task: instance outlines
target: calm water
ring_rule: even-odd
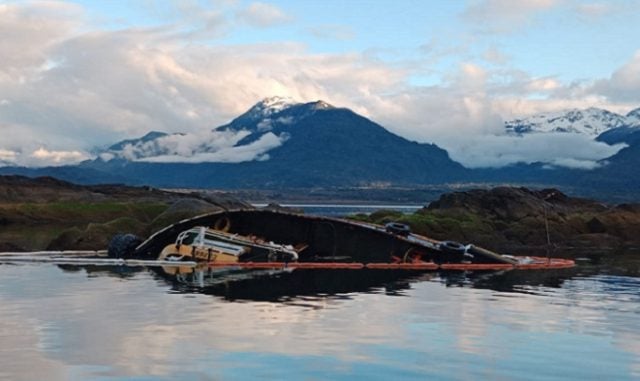
[[[521,272],[461,274],[425,273],[412,275],[362,270],[325,271],[201,273],[177,278],[157,270],[64,266],[45,264],[0,265],[0,380],[133,380],[338,379],[546,380],[563,379],[623,380],[640,378],[640,281],[635,258],[626,267],[608,260],[593,258],[576,269],[550,272]]]

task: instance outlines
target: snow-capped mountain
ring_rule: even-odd
[[[193,188],[239,188],[252,189],[294,187],[300,188],[438,184],[462,182],[525,183],[582,186],[589,190],[638,189],[637,169],[640,165],[640,109],[633,110],[624,116],[597,109],[575,110],[507,122],[507,131],[517,136],[505,137],[519,150],[540,146],[547,150],[547,142],[561,142],[550,148],[549,161],[521,162],[506,167],[486,169],[469,169],[452,160],[446,151],[433,144],[419,144],[395,135],[376,123],[345,108],[334,107],[322,101],[299,103],[286,98],[267,98],[224,126],[191,133],[152,132],[140,138],[121,141],[97,153],[98,158],[70,166],[35,168],[0,166],[0,173],[36,176],[51,176],[82,183],[118,182],[166,187]],[[564,150],[567,142],[578,142],[577,156],[572,165],[563,166],[554,150]],[[591,169],[574,165],[597,159],[599,165]],[[593,158],[592,147],[599,149],[594,155],[616,151],[606,156]],[[606,145],[619,145],[614,151]],[[589,140],[599,134],[596,142]]]
[[[637,125],[640,126],[640,108],[636,108],[628,113],[626,116],[626,117],[628,121]]]
[[[289,97],[281,97],[275,96],[263,100],[257,103],[246,112],[238,117],[228,124],[218,128],[219,130],[232,129],[236,131],[246,129],[254,131],[266,131],[271,130],[274,125],[281,124],[289,125],[295,123],[301,119],[307,117],[319,110],[324,110],[334,108],[334,107],[323,101],[304,103],[297,102]]]
[[[463,177],[467,169],[450,159],[446,151],[433,144],[419,144],[393,134],[374,122],[347,109],[334,107],[323,101],[298,103],[285,98],[267,98],[227,124],[217,128],[196,133],[148,135],[142,138],[129,140],[115,144],[99,155],[99,159],[82,163],[82,168],[131,177],[134,181],[163,186],[202,187],[302,186],[306,187],[382,183],[429,183]]]
[[[322,101],[306,103],[295,102],[290,98],[273,97],[267,98],[256,104],[243,114],[224,126],[195,133],[172,133],[152,132],[140,138],[125,140],[110,146],[107,150],[99,152],[98,156],[102,161],[121,160],[147,162],[171,162],[194,163],[206,162],[217,163],[234,163],[267,160],[269,151],[282,145],[290,136],[289,130],[297,123],[321,110],[333,109],[334,107]]]
[[[303,119],[312,115],[318,111],[323,110],[333,109],[333,106],[321,100],[314,102],[302,103],[293,101],[291,98],[279,97],[271,97],[263,100],[255,105],[246,112],[235,119],[228,124],[218,128],[218,130],[231,130],[238,131],[247,130],[256,133],[270,131],[276,129],[293,125]]]
[[[522,135],[532,133],[573,133],[584,134],[594,138],[608,130],[621,127],[628,127],[636,125],[640,125],[640,109],[636,109],[625,116],[614,113],[603,109],[595,108],[589,108],[585,110],[574,109],[567,111],[541,114],[505,122],[505,128],[508,134]]]
[[[106,150],[99,152],[98,156],[102,161],[120,160],[144,162],[173,162],[194,163],[207,162],[236,163],[255,160],[268,160],[268,151],[279,146],[289,137],[285,134],[275,134],[271,131],[274,124],[291,123],[296,121],[291,117],[277,119],[277,115],[292,107],[296,107],[303,104],[295,102],[290,98],[278,97],[271,97],[263,100],[255,105],[248,111],[227,125],[212,129],[198,132],[169,134],[160,132],[151,132],[141,138],[125,140],[112,145]]]
[[[266,98],[256,104],[244,114],[241,116],[247,119],[256,121],[269,118],[269,117],[290,107],[300,104],[289,97],[283,97],[275,96],[273,97]]]

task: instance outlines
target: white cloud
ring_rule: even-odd
[[[63,40],[81,24],[77,22],[82,10],[77,6],[60,2],[33,2],[28,7],[15,4],[0,4],[0,36],[2,36],[2,43],[0,43],[0,56],[2,60],[0,64],[0,83],[14,76],[18,77],[29,75],[34,75],[38,68],[45,63],[49,52],[55,44]]]
[[[0,149],[0,163],[4,162],[5,163],[14,163],[17,156],[18,156],[18,152],[12,151],[10,150]]]
[[[537,14],[551,9],[562,2],[558,0],[476,0],[470,2],[462,15],[464,19],[472,23],[475,27],[481,31],[489,33],[507,33],[530,25]]]
[[[604,143],[595,141],[586,136],[577,134],[550,134],[540,133],[520,137],[492,135],[477,136],[472,139],[451,139],[443,143],[444,147],[450,150],[452,158],[461,162],[472,168],[483,167],[498,167],[516,163],[532,163],[539,162],[548,163],[556,166],[583,169],[592,169],[599,166],[597,161],[608,157],[618,152],[624,145],[610,146]]]
[[[534,79],[530,81],[528,85],[528,89],[533,92],[545,92],[555,90],[561,87],[559,82],[555,79],[551,78],[541,78],[537,79]]]
[[[575,11],[578,16],[588,21],[596,20],[610,15],[616,11],[620,8],[620,4],[615,4],[611,2],[594,2],[588,3],[580,2],[575,5]]]
[[[291,17],[289,16],[276,6],[270,4],[259,2],[253,2],[248,7],[237,12],[237,18],[241,21],[249,25],[260,28],[266,28],[285,23],[290,21]]]
[[[269,151],[282,145],[288,138],[287,134],[276,135],[271,132],[264,133],[257,139],[247,144],[238,144],[251,133],[246,130],[235,131],[231,130],[206,130],[193,133],[175,134],[160,137],[148,141],[126,144],[122,149],[103,153],[98,156],[103,160],[107,161],[117,158],[122,158],[131,161],[162,163],[201,163],[205,162],[232,163],[267,160]]]
[[[152,130],[168,132],[194,132],[207,130],[225,123],[262,98],[276,94],[292,96],[297,99],[327,99],[344,106],[358,106],[363,103],[352,100],[382,92],[384,88],[402,81],[402,73],[357,54],[332,55],[308,54],[302,45],[287,43],[238,46],[190,46],[169,38],[164,29],[73,32],[64,18],[57,25],[51,17],[51,32],[36,35],[19,43],[31,46],[47,46],[34,55],[26,49],[26,57],[20,57],[21,49],[10,39],[0,48],[17,56],[15,65],[3,59],[0,64],[0,92],[3,96],[0,128],[4,136],[0,149],[10,150],[33,146],[32,152],[40,146],[47,146],[50,151],[86,151],[95,146],[107,145],[123,138],[143,135]],[[12,6],[3,8],[6,17],[0,19],[0,29],[7,28],[19,35],[33,26],[17,21],[29,14],[27,7]],[[18,159],[26,160],[30,155],[23,155]]]
[[[631,60],[615,71],[610,78],[598,81],[594,86],[594,90],[602,94],[612,101],[625,102],[640,102],[640,49],[634,55]]]
[[[331,39],[343,41],[351,40],[355,38],[356,34],[354,30],[349,26],[343,25],[339,25],[326,24],[307,28],[308,32],[312,35],[317,38],[326,39]]]
[[[214,149],[206,147],[207,151],[202,151],[195,149],[170,152],[166,154],[149,156],[137,159],[137,161],[160,163],[200,163],[207,162],[230,163],[237,163],[251,161],[259,161],[268,160],[269,157],[267,152],[282,145],[289,138],[285,135],[278,136],[270,132],[268,132],[252,143],[238,146],[233,145],[219,146]]]
[[[271,119],[267,118],[265,118],[258,123],[257,126],[258,131],[268,131],[272,129],[272,123]]]
[[[59,166],[71,164],[76,164],[80,162],[91,158],[91,155],[86,152],[78,151],[49,150],[44,147],[40,147],[36,149],[26,147],[16,151],[4,149],[0,149],[0,166],[14,165],[34,167],[53,166]]]
[[[247,131],[236,132],[232,131],[214,131],[207,130],[199,132],[184,134],[175,134],[164,136],[145,142],[125,145],[121,152],[116,152],[128,160],[135,160],[144,159],[149,157],[171,155],[183,157],[191,156],[204,151],[218,151],[223,148],[233,146],[250,133]]]
[[[210,135],[208,131],[239,115],[260,99],[275,95],[288,96],[302,101],[323,100],[339,107],[348,107],[374,120],[399,135],[422,142],[434,142],[450,150],[453,157],[468,165],[482,162],[500,165],[519,160],[534,160],[542,157],[542,151],[526,150],[520,156],[509,146],[510,142],[493,136],[503,131],[503,120],[542,112],[573,108],[599,107],[624,113],[640,104],[640,53],[614,73],[611,78],[592,85],[584,82],[566,84],[554,77],[532,77],[526,73],[507,68],[491,69],[470,58],[440,74],[442,80],[429,87],[412,86],[408,79],[423,67],[388,63],[362,53],[326,54],[310,53],[304,45],[296,43],[242,45],[190,44],[184,33],[188,28],[168,26],[145,29],[102,31],[82,26],[82,12],[76,7],[55,3],[42,7],[26,5],[0,5],[0,32],[3,36],[16,35],[16,39],[4,39],[0,48],[0,79],[0,131],[3,135],[0,150],[18,153],[6,160],[28,165],[47,163],[30,154],[42,147],[48,152],[87,152],[95,146],[105,146],[122,139],[141,136],[150,131],[185,132],[164,138],[161,155],[169,160],[197,156],[197,160],[236,161],[266,158],[267,148],[282,144],[283,138],[266,134],[258,144],[240,149],[234,146],[241,136]],[[555,5],[553,1],[534,2],[489,1],[475,3],[468,9],[467,18],[493,9],[506,15],[507,20],[521,20]],[[583,159],[592,162],[611,151],[585,143],[594,153]],[[505,62],[500,52],[490,49],[485,52],[485,59],[494,63]],[[569,159],[565,153],[550,150],[545,162]],[[130,158],[146,158],[142,150],[154,147],[131,147]],[[222,25],[215,12],[208,12],[201,20],[208,19],[218,26]],[[479,145],[485,135],[494,154]],[[74,155],[59,156],[60,162],[74,160]],[[198,144],[207,144],[214,149],[204,152]],[[199,12],[185,12],[195,18]],[[206,30],[201,26],[192,30]]]
[[[496,47],[495,46],[491,46],[483,53],[482,58],[488,62],[498,65],[503,65],[508,62],[510,58]]]
[[[66,164],[71,163],[76,163],[89,158],[89,155],[83,152],[77,151],[51,151],[41,147],[36,150],[30,154],[30,157],[40,162],[44,163],[44,165],[51,165],[53,166]]]

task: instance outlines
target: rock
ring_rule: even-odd
[[[593,200],[571,197],[555,189],[531,190],[526,188],[498,187],[491,189],[479,189],[445,194],[425,208],[418,211],[411,223],[414,231],[440,239],[451,239],[480,244],[499,251],[536,248],[544,250],[547,246],[547,226],[551,245],[562,248],[600,248],[604,250],[626,246],[640,245],[640,204],[624,204],[614,207],[610,207]],[[487,231],[486,225],[492,226],[492,231]]]
[[[224,209],[219,206],[200,199],[181,199],[171,204],[168,209],[153,220],[150,224],[148,229],[150,234],[154,232],[174,223],[187,218],[191,218],[199,215],[216,212]]]
[[[127,217],[123,217],[106,223],[89,223],[84,230],[77,227],[73,227],[62,232],[59,236],[52,240],[46,249],[49,250],[99,250],[106,249],[112,237],[119,233],[132,233],[137,235],[146,236],[148,230],[145,224],[137,220]]]
[[[589,230],[590,233],[605,233],[606,231],[606,227],[604,223],[602,223],[602,221],[596,217],[593,218],[587,222],[587,226]]]
[[[23,252],[27,251],[22,247],[14,244],[10,242],[0,242],[0,252]]]

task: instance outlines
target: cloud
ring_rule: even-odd
[[[308,28],[307,31],[313,36],[317,38],[326,39],[330,39],[344,41],[351,40],[355,38],[356,34],[354,30],[350,26],[342,25],[330,24],[326,24]]]
[[[44,165],[61,165],[69,163],[76,163],[89,158],[88,154],[78,151],[51,151],[41,147],[40,148],[31,153],[30,157],[40,162],[47,163]]]
[[[582,169],[593,169],[599,166],[599,160],[612,156],[626,145],[620,145],[610,146],[604,143],[595,141],[586,136],[578,134],[552,134],[540,133],[519,137],[492,135],[477,136],[471,140],[463,139],[459,140],[451,139],[443,143],[444,147],[450,150],[452,159],[456,160],[471,168],[486,167],[501,167],[509,164],[522,163],[548,163],[554,166]]]
[[[485,33],[508,33],[529,25],[533,22],[537,14],[551,9],[559,4],[560,0],[520,0],[516,1],[508,0],[477,0],[471,2],[463,12],[462,17],[476,28]]]
[[[605,16],[609,14],[614,11],[614,6],[610,3],[605,3],[601,2],[599,3],[582,3],[576,4],[575,8],[575,12],[580,16],[584,17],[588,19],[596,19]]]
[[[486,61],[493,64],[498,65],[503,65],[507,63],[510,59],[507,55],[503,53],[495,46],[491,46],[483,53],[482,58]]]
[[[120,139],[143,135],[152,130],[168,132],[194,132],[207,130],[225,123],[247,109],[256,101],[275,94],[287,95],[297,99],[327,99],[341,105],[362,109],[362,95],[370,97],[401,81],[404,73],[358,54],[309,54],[302,45],[290,43],[235,46],[187,45],[163,28],[79,32],[69,26],[78,23],[54,17],[46,18],[48,32],[29,35],[31,14],[28,6],[3,6],[0,30],[11,29],[13,34],[32,36],[18,41],[9,39],[2,44],[3,53],[14,58],[0,62],[0,92],[2,96],[0,107],[0,130],[4,136],[0,149],[15,151],[24,148],[24,152],[33,152],[43,145],[50,151],[88,151],[97,146],[110,144]],[[37,55],[29,49],[21,49],[20,45],[39,46]],[[31,156],[26,153],[17,159],[25,160]]]
[[[529,82],[528,88],[533,92],[543,92],[555,90],[561,87],[559,83],[556,79],[552,78],[537,78]]]
[[[75,151],[49,150],[44,147],[34,148],[23,147],[22,149],[14,151],[4,149],[0,149],[0,166],[13,166],[15,165],[33,167],[54,166],[59,166],[71,164],[76,164],[80,162],[91,158],[91,155],[86,152],[74,150]]]
[[[234,131],[206,131],[202,132],[181,134],[175,134],[164,136],[148,141],[125,145],[121,151],[113,151],[128,160],[138,160],[150,157],[171,155],[184,157],[191,156],[200,152],[207,151],[217,151],[225,147],[233,146],[250,133],[247,131],[236,132]]]
[[[64,39],[73,31],[81,25],[78,21],[82,9],[75,5],[59,2],[37,2],[28,7],[14,4],[0,4],[0,34],[2,38],[0,45],[0,56],[2,60],[0,64],[0,83],[13,78],[26,80],[28,74],[33,75],[47,60],[47,55],[56,43]]]
[[[259,2],[254,2],[244,9],[237,12],[237,19],[251,26],[259,28],[266,28],[285,23],[291,21],[291,17],[284,13],[282,10],[275,6],[270,4]]]
[[[640,4],[636,1],[619,1],[615,2],[611,1],[592,1],[588,2],[584,1],[574,1],[569,3],[570,9],[576,16],[580,20],[584,22],[590,23],[606,21],[608,22],[624,15],[633,15],[640,11]]]
[[[257,140],[249,144],[236,146],[235,145],[219,146],[212,150],[210,147],[205,147],[207,151],[201,151],[197,149],[183,150],[170,152],[165,154],[143,157],[135,161],[161,163],[201,163],[206,162],[229,163],[237,163],[251,161],[261,161],[268,160],[269,156],[267,152],[282,145],[288,138],[287,134],[278,136],[270,132],[264,134]]]
[[[245,111],[262,98],[279,94],[303,101],[322,99],[339,107],[347,107],[372,119],[398,135],[421,142],[434,142],[450,150],[452,156],[469,166],[480,162],[498,165],[542,158],[542,152],[513,153],[508,140],[493,137],[503,132],[503,120],[537,113],[573,108],[599,107],[618,112],[626,112],[640,103],[640,53],[606,79],[593,84],[585,82],[565,83],[555,77],[534,77],[519,70],[493,66],[470,58],[441,72],[434,86],[411,85],[411,77],[433,68],[417,65],[389,63],[365,53],[318,54],[310,52],[303,43],[269,43],[236,45],[214,44],[194,44],[185,35],[205,27],[186,28],[179,23],[142,29],[97,30],[84,24],[81,8],[58,3],[36,8],[26,3],[18,5],[0,5],[0,33],[17,38],[4,39],[0,48],[0,81],[0,130],[2,136],[0,160],[26,165],[45,165],[57,157],[61,163],[84,157],[97,146],[105,147],[121,139],[141,136],[151,131],[183,134],[167,137],[153,156],[174,160],[194,156],[194,160],[237,161],[266,159],[268,150],[284,142],[285,137],[266,134],[251,147],[234,147],[241,135],[227,136],[208,132]],[[473,4],[501,10],[514,19],[548,9],[556,2],[512,2],[488,1]],[[489,48],[484,55],[485,60],[498,64],[505,59],[498,50]],[[47,153],[75,152],[83,155],[61,155],[40,159],[32,154],[42,147]],[[131,147],[130,158],[147,160],[144,151],[155,147]],[[448,54],[438,41],[432,41],[428,55]],[[559,151],[550,151],[544,162],[568,159],[567,155]],[[611,152],[599,146],[590,147],[599,152],[584,159],[588,162]],[[184,21],[197,19],[198,11],[184,11]],[[494,154],[479,145],[485,135]],[[216,20],[216,11],[211,11],[202,18]],[[269,127],[266,121],[261,127],[266,133]]]
[[[593,90],[605,96],[610,100],[616,102],[627,102],[640,103],[640,49],[634,55],[631,60],[615,71],[610,78],[598,81],[594,85]]]
[[[4,149],[0,149],[0,163],[14,163],[18,154],[18,152],[13,151]]]
[[[165,163],[201,163],[205,162],[232,163],[267,160],[269,157],[267,152],[282,145],[288,138],[287,134],[276,135],[270,132],[264,133],[256,140],[248,144],[239,145],[242,139],[250,135],[250,131],[242,130],[238,131],[228,130],[209,130],[193,133],[175,134],[159,137],[152,140],[127,144],[120,150],[103,152],[99,156],[102,160],[107,161],[120,157],[130,161]]]

